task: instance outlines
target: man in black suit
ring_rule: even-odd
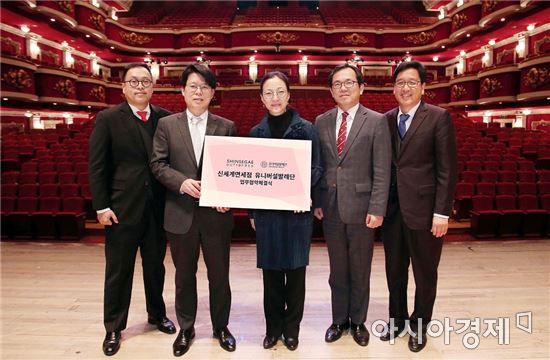
[[[234,122],[211,113],[208,109],[215,92],[216,80],[214,73],[208,67],[198,64],[193,64],[186,67],[181,76],[182,93],[187,107],[185,111],[161,119],[153,141],[153,152],[150,166],[155,176],[166,188],[166,207],[164,223],[173,261],[176,268],[176,314],[180,330],[173,346],[173,355],[180,356],[187,352],[195,335],[195,323],[197,308],[197,291],[196,276],[199,254],[201,249],[206,266],[209,285],[210,315],[214,335],[219,341],[220,346],[227,351],[234,351],[236,347],[235,339],[227,327],[229,319],[231,303],[231,293],[229,279],[229,260],[231,237],[234,222],[232,212],[227,208],[200,207],[198,202],[201,194],[201,170],[203,146],[205,135],[218,136],[235,136],[236,132]]]
[[[171,114],[166,110],[149,104],[153,91],[153,81],[149,67],[143,63],[128,64],[124,71],[122,89],[127,101],[99,113],[89,143],[89,164],[90,186],[93,197],[93,205],[97,212],[98,221],[105,226],[105,252],[106,262],[104,296],[104,322],[106,333],[102,349],[107,356],[115,355],[120,346],[120,332],[126,328],[130,302],[136,254],[139,247],[142,261],[148,321],[164,333],[175,333],[175,326],[166,316],[166,309],[162,294],[164,285],[165,269],[163,263],[166,251],[166,239],[162,226],[164,203],[164,188],[153,177],[149,168],[152,140],[159,118]]]
[[[392,138],[392,174],[386,219],[381,227],[385,253],[386,273],[389,292],[389,314],[394,323],[380,338],[384,341],[388,341],[403,331],[408,320],[411,332],[408,345],[411,351],[417,352],[423,349],[426,343],[426,332],[428,324],[431,320],[437,287],[437,270],[441,255],[443,242],[442,236],[446,234],[457,180],[457,163],[454,127],[449,112],[439,107],[427,104],[421,101],[426,81],[426,71],[423,65],[415,61],[401,63],[396,69],[393,76],[395,97],[400,105],[386,114]],[[414,311],[408,316],[407,299],[408,268],[411,261],[416,285]]]

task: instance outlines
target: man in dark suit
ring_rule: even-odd
[[[442,237],[448,231],[448,220],[451,210],[457,177],[456,147],[454,129],[450,114],[444,109],[421,102],[426,80],[426,71],[423,65],[415,61],[401,63],[396,69],[393,76],[395,96],[400,106],[386,113],[392,138],[392,177],[387,215],[382,228],[382,232],[385,254],[387,280],[389,291],[389,305],[390,325],[393,319],[394,324],[381,336],[381,340],[388,341],[403,331],[409,321],[411,333],[408,344],[410,351],[417,352],[423,349],[426,343],[426,332],[428,324],[431,320],[436,295],[437,281],[437,270],[441,255],[443,242]],[[408,268],[411,261],[416,285],[414,311],[408,316],[407,300]]]
[[[98,221],[105,226],[105,252],[106,262],[104,296],[104,324],[107,332],[103,344],[104,355],[114,355],[120,347],[120,332],[126,328],[130,302],[136,254],[139,247],[142,260],[144,283],[148,316],[148,322],[157,326],[160,331],[167,333],[175,333],[175,326],[166,316],[165,305],[162,294],[164,285],[165,269],[163,263],[166,251],[166,240],[162,225],[164,188],[153,177],[148,166],[150,158],[153,136],[159,118],[171,114],[166,110],[149,104],[153,91],[152,75],[147,65],[140,63],[128,64],[124,71],[122,88],[126,101],[112,108],[98,113],[95,126],[89,141],[89,166],[90,186],[93,197],[93,205],[97,212]]]
[[[211,70],[205,66],[198,64],[188,65],[181,76],[182,93],[187,106],[187,110],[161,119],[153,142],[153,153],[150,166],[156,178],[167,187],[164,226],[170,246],[172,258],[176,268],[176,313],[180,331],[173,345],[174,356],[180,356],[187,352],[195,335],[194,325],[196,317],[197,303],[196,273],[200,249],[202,250],[209,280],[210,312],[214,337],[218,338],[221,347],[228,351],[234,351],[236,347],[235,339],[227,328],[231,303],[231,293],[229,281],[229,261],[231,234],[234,222],[232,212],[226,208],[199,207],[198,201],[202,187],[200,181],[204,135],[227,136],[235,136],[236,130],[233,122],[208,112],[208,107],[214,95],[216,80]]]
[[[325,172],[320,184],[321,190],[322,208],[315,209],[315,216],[323,221],[323,228],[329,254],[330,268],[329,282],[332,294],[332,325],[326,330],[325,342],[333,342],[339,339],[345,330],[351,327],[352,336],[358,345],[367,346],[369,339],[369,333],[364,325],[368,310],[370,287],[370,278],[375,228],[382,224],[386,208],[390,178],[391,144],[387,123],[382,115],[363,106],[359,102],[364,86],[363,76],[355,66],[344,64],[336,67],[329,76],[329,84],[332,95],[338,106],[317,117],[316,124],[321,142],[323,165]]]

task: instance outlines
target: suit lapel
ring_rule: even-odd
[[[326,129],[328,133],[328,138],[330,142],[330,147],[335,158],[338,159],[338,155],[336,143],[336,124],[337,110],[336,108],[329,113],[329,118],[328,125]]]
[[[135,144],[135,149],[141,149],[142,154],[148,159],[150,154],[147,154],[147,148],[137,122],[133,113],[131,109],[127,103],[121,108],[121,112],[124,114],[120,117],[128,124],[124,127],[128,130],[130,137]],[[151,149],[151,146],[148,147]]]
[[[216,118],[209,112],[208,111],[208,116],[206,130],[206,135],[214,135],[218,125],[218,122]]]
[[[389,123],[389,127],[391,136],[392,148],[393,149],[392,153],[392,157],[394,161],[396,160],[399,150],[398,137],[397,120],[398,108],[396,108],[390,112],[387,118]]]
[[[194,165],[198,168],[198,164],[197,164],[193,147],[192,140],[190,133],[188,121],[185,110],[184,112],[179,113],[176,123],[182,139],[186,149],[188,153],[188,157],[192,159]]]
[[[340,162],[345,158],[350,148],[357,137],[367,118],[367,113],[366,108],[360,105],[353,120],[351,129],[347,137],[342,155]]]
[[[427,109],[422,102],[414,116],[414,117],[408,130],[407,131],[405,136],[401,144],[401,148],[399,154],[401,156],[410,142],[413,137],[415,133],[425,120],[427,113]]]

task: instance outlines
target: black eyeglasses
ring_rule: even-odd
[[[147,79],[143,80],[131,79],[132,80],[124,81],[124,83],[128,83],[131,87],[136,88],[138,87],[141,82],[141,85],[146,88],[152,85],[152,80]]]
[[[338,81],[333,83],[332,86],[333,89],[339,89],[343,86],[347,89],[349,89],[353,87],[356,83],[358,83],[357,81],[347,80],[343,82],[338,82]]]

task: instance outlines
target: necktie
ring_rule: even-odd
[[[194,151],[197,163],[197,165],[200,161],[203,143],[203,138],[200,131],[200,122],[203,120],[199,117],[192,117],[191,120],[190,132],[192,140],[193,146]]]
[[[338,132],[337,143],[337,148],[338,156],[341,156],[343,152],[345,146],[347,131],[347,119],[348,113],[343,111],[342,115],[342,119],[340,127]]]
[[[147,122],[147,111],[137,111],[137,113],[143,122]]]
[[[406,126],[406,122],[410,116],[409,114],[401,114],[399,117],[398,131],[399,131],[400,138],[403,139],[407,130]]]

